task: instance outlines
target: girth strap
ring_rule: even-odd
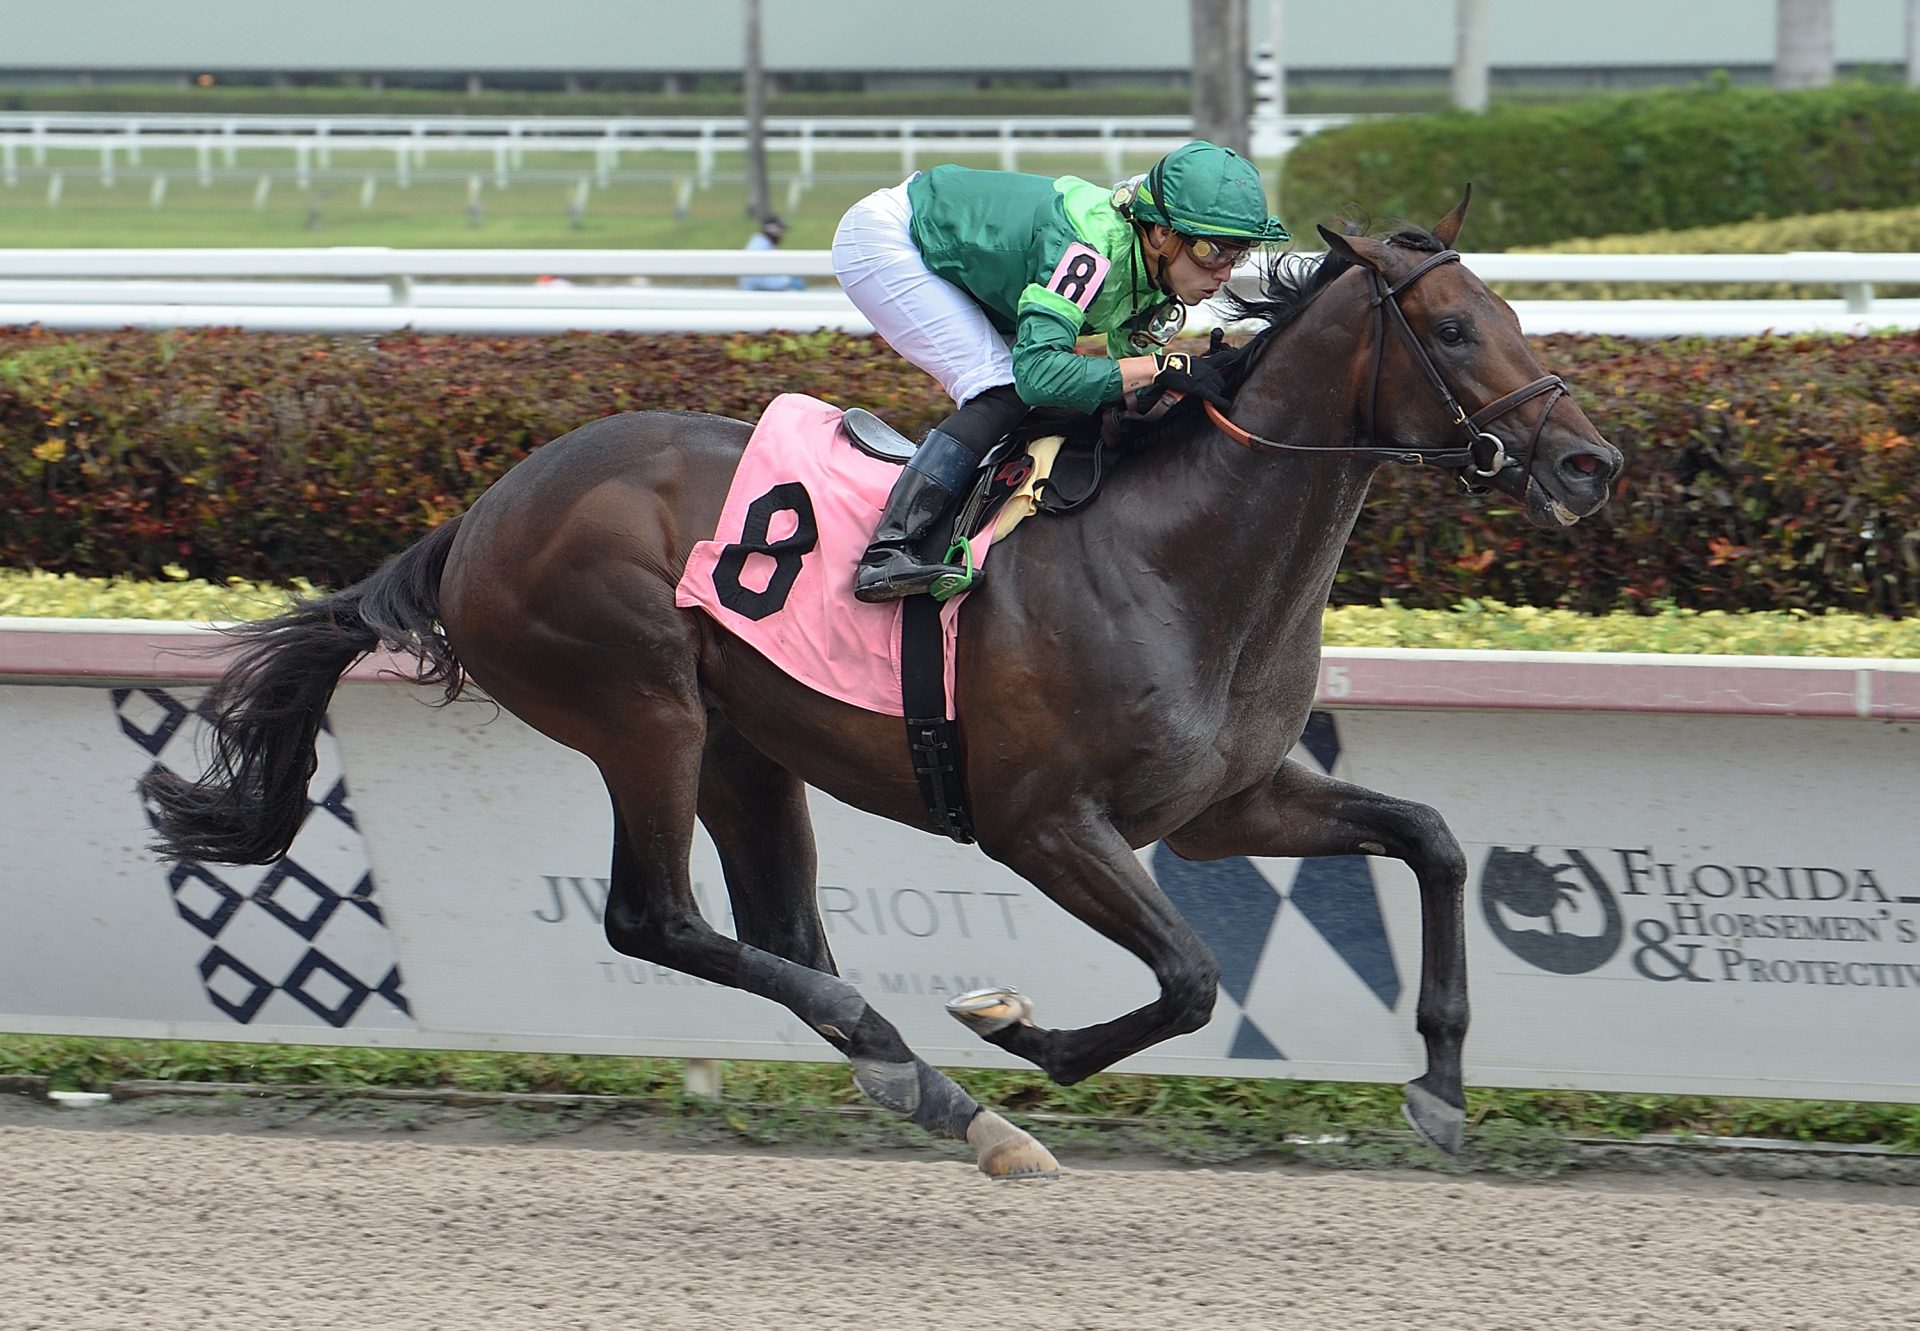
[[[924,803],[940,831],[959,843],[970,844],[974,840],[960,759],[957,725],[947,718],[944,639],[941,623],[941,604],[927,594],[903,598],[901,626],[901,675],[904,716],[911,759]]]

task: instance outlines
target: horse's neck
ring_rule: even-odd
[[[1184,641],[1194,672],[1212,688],[1266,699],[1279,718],[1310,684],[1320,640],[1321,619],[1344,547],[1364,500],[1371,468],[1365,461],[1252,452],[1207,427],[1190,439],[1153,447],[1113,476],[1110,493],[1090,509],[1075,544],[1089,567],[1072,579],[1089,583],[1103,609],[1097,630],[1101,641]]]
[[[1218,598],[1215,613],[1241,618],[1249,636],[1271,638],[1310,626],[1314,632],[1378,462],[1353,456],[1267,451],[1240,446],[1203,422],[1191,440],[1158,455],[1142,489],[1163,514],[1164,525],[1154,528],[1168,547],[1216,574],[1206,582]],[[1357,395],[1363,390],[1364,312],[1331,308],[1313,311],[1275,337],[1235,402],[1234,420],[1264,438],[1304,448],[1353,445],[1361,416]]]

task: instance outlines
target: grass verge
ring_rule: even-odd
[[[747,1140],[765,1144],[806,1141],[822,1132],[884,1135],[898,1125],[868,1113],[843,1064],[727,1062],[718,1104],[688,1098],[680,1059],[319,1047],[0,1035],[0,1077],[47,1077],[53,1090],[100,1090],[128,1080],[318,1090],[344,1098],[378,1089],[615,1097],[666,1113],[713,1119]],[[959,1078],[984,1105],[1101,1139],[1103,1150],[1127,1151],[1153,1143],[1156,1153],[1196,1162],[1223,1161],[1256,1154],[1293,1158],[1313,1147],[1360,1146],[1395,1163],[1415,1155],[1400,1120],[1398,1086],[1269,1079],[1103,1075],[1071,1088],[1053,1085],[1035,1071],[968,1069]],[[1920,1106],[1888,1104],[1477,1088],[1469,1091],[1469,1119],[1478,1157],[1547,1160],[1570,1138],[1632,1139],[1649,1134],[1708,1137],[1760,1137],[1920,1151]]]

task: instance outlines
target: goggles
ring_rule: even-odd
[[[1230,269],[1239,265],[1255,247],[1255,242],[1231,242],[1213,238],[1181,235],[1180,240],[1191,256],[1202,268],[1210,270]]]
[[[1128,345],[1135,352],[1145,352],[1151,347],[1165,347],[1183,329],[1187,315],[1187,308],[1176,299],[1154,310],[1143,326],[1135,329],[1129,334]]]

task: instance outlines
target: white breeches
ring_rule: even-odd
[[[992,326],[983,308],[962,289],[930,272],[909,233],[910,208],[905,183],[873,193],[852,206],[839,224],[832,245],[833,268],[844,291],[892,348],[940,382],[958,407],[987,389],[1014,382],[1009,340]]]

